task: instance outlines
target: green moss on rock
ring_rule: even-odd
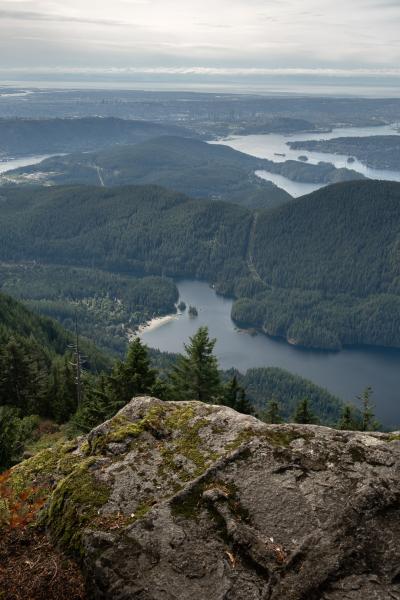
[[[59,482],[52,494],[46,509],[42,517],[42,523],[48,527],[52,536],[66,549],[75,554],[81,554],[81,542],[84,529],[97,516],[99,509],[109,500],[110,490],[106,484],[97,480],[91,472],[90,467],[96,460],[89,458],[81,462],[72,470],[70,474]]]
[[[219,459],[219,454],[216,452],[204,447],[204,442],[200,435],[200,431],[211,424],[206,418],[196,418],[196,412],[193,406],[184,406],[174,410],[165,420],[166,427],[175,435],[171,441],[165,445],[161,452],[163,459],[163,464],[160,468],[160,473],[164,475],[171,471],[177,473],[182,481],[187,481],[192,478],[200,476],[210,465],[213,461]],[[190,462],[193,466],[193,469],[187,469],[185,464],[179,464],[176,460],[182,458],[184,463]],[[179,435],[175,434],[179,431]]]
[[[298,431],[287,429],[273,429],[265,431],[261,431],[251,428],[247,428],[240,432],[234,440],[225,445],[225,451],[232,451],[237,449],[242,445],[253,439],[257,438],[266,440],[271,445],[274,447],[281,447],[285,448],[289,447],[292,442],[297,439],[303,439],[307,442],[315,436],[311,433],[307,434],[299,433]]]
[[[109,426],[108,431],[102,435],[97,435],[90,440],[86,449],[86,454],[91,455],[96,455],[104,452],[108,444],[115,443],[121,443],[136,440],[144,431],[158,431],[162,426],[162,418],[166,412],[163,406],[158,405],[150,408],[145,417],[133,422],[123,415],[118,415],[111,419]]]
[[[81,459],[79,456],[71,453],[76,449],[77,444],[73,442],[67,442],[41,451],[32,457],[15,466],[10,472],[7,482],[10,487],[14,492],[19,493],[23,491],[28,486],[35,484],[51,484],[55,477],[68,474]]]

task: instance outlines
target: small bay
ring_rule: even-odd
[[[229,146],[234,149],[250,155],[276,162],[283,162],[289,160],[298,160],[299,155],[306,156],[308,164],[317,164],[322,161],[331,163],[338,168],[348,168],[356,171],[371,179],[400,181],[400,168],[396,171],[369,168],[357,159],[349,165],[349,155],[335,154],[293,149],[289,147],[288,142],[308,140],[327,140],[342,137],[367,137],[385,135],[399,135],[398,127],[389,125],[372,127],[352,127],[336,128],[329,132],[303,132],[295,134],[262,134],[233,136],[212,142]],[[294,197],[304,195],[325,186],[325,184],[300,183],[292,181],[286,177],[260,170],[257,175],[264,179],[271,181],[286,191]]]
[[[196,306],[199,316],[191,319],[187,310],[156,328],[145,328],[140,336],[149,347],[171,352],[182,352],[184,343],[194,334],[201,325],[208,325],[211,336],[217,338],[216,351],[221,367],[225,369],[235,367],[243,372],[252,367],[279,367],[304,377],[325,388],[345,401],[352,401],[369,385],[373,387],[377,418],[387,427],[400,428],[400,350],[395,350],[376,348],[350,348],[338,353],[306,350],[294,347],[281,340],[272,339],[262,334],[253,335],[237,328],[231,319],[232,300],[218,296],[207,283],[193,280],[185,280],[177,283],[181,299],[188,305]]]

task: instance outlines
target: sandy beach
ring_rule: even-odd
[[[179,315],[175,314],[173,315],[168,315],[154,318],[142,325],[135,331],[130,330],[128,334],[129,341],[132,341],[135,337],[139,336],[145,332],[148,332],[157,329],[162,326],[173,320],[177,319]]]

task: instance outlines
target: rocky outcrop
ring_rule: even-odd
[[[10,487],[23,481],[49,494],[38,518],[54,541],[81,558],[91,596],[98,599],[183,600],[331,600],[400,599],[400,434],[341,432],[317,426],[285,425],[265,425],[253,417],[241,415],[226,407],[206,405],[198,402],[164,403],[155,398],[135,398],[111,420],[98,427],[76,445],[65,446],[30,459],[12,471],[7,480]]]

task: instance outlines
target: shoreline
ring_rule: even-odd
[[[139,326],[137,330],[129,334],[129,338],[133,337],[140,336],[145,333],[152,331],[178,318],[179,313],[176,313],[154,318]]]

